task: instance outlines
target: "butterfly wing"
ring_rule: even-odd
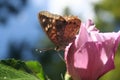
[[[46,11],[41,11],[39,14],[39,20],[41,25],[43,29],[51,40],[56,46],[61,46],[60,42],[61,44],[60,40],[61,41],[60,39],[62,38],[60,38],[62,34],[63,35],[62,31],[63,32],[64,31],[64,27],[65,27],[67,22],[66,21],[62,16],[54,14],[52,14]]]
[[[60,48],[58,49],[64,49],[68,44],[74,40],[77,33],[80,27],[80,25],[81,21],[79,20],[80,19],[74,16],[69,16],[63,17],[59,15],[53,14],[46,11],[41,11],[39,14],[39,20],[41,24],[42,27],[48,36],[54,44],[58,47]]]
[[[63,38],[64,36],[65,41],[63,42],[66,42],[66,46],[76,38],[76,34],[78,33],[81,23],[81,21],[78,17],[74,16],[68,16],[63,18],[67,19],[66,20],[67,24],[65,28]]]

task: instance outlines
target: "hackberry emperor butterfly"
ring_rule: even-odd
[[[38,16],[39,17],[39,21],[40,21],[42,27],[48,36],[54,44],[58,47],[57,50],[64,50],[65,47],[71,42],[75,39],[75,35],[76,35],[80,27],[81,22],[79,18],[75,16],[63,16],[65,17],[55,14],[53,14],[49,12],[45,11],[41,11]]]

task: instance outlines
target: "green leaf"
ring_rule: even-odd
[[[0,80],[45,80],[44,74],[43,73],[42,66],[36,61],[29,61],[25,62],[18,60],[13,59],[9,59],[7,60],[1,60],[0,63]]]
[[[31,61],[30,61],[26,62],[26,63],[30,70],[31,69],[33,73],[33,74],[39,78],[41,80],[45,80],[43,70],[41,64],[37,63],[39,62]]]

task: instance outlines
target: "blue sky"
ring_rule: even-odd
[[[19,46],[22,42],[24,40],[29,44],[29,48],[37,46],[41,39],[42,41],[44,37],[45,38],[47,39],[47,37],[45,37],[45,35],[40,26],[37,15],[38,15],[39,11],[43,10],[47,10],[53,13],[61,14],[62,16],[63,8],[67,6],[71,8],[72,12],[77,16],[78,15],[82,16],[82,20],[85,21],[87,21],[87,19],[94,19],[94,15],[95,17],[91,3],[94,2],[98,1],[96,0],[28,0],[28,3],[26,7],[21,11],[19,15],[15,16],[11,15],[9,19],[7,25],[4,25],[0,24],[0,37],[1,35],[0,44],[0,59],[5,59],[3,58],[7,57],[8,51],[8,45],[10,41],[12,41],[16,43],[16,47],[20,47]],[[28,50],[25,50],[23,53],[23,57],[28,57],[28,59],[32,57],[32,55],[30,56],[26,56],[30,53],[32,53]],[[43,42],[39,43],[42,44],[42,43]]]
[[[95,3],[99,1],[100,0],[49,0],[49,2],[48,7],[49,5],[48,10],[50,11],[58,14],[62,14],[63,11],[66,6],[67,6],[72,10],[72,14],[73,13],[77,16],[81,15],[79,16],[81,16],[83,21],[85,21],[89,19],[89,18],[92,19],[93,19],[95,15],[94,14],[93,7],[93,3]]]

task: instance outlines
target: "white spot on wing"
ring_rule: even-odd
[[[45,27],[45,31],[48,31],[48,27]]]
[[[45,19],[43,19],[42,22],[45,22]]]

